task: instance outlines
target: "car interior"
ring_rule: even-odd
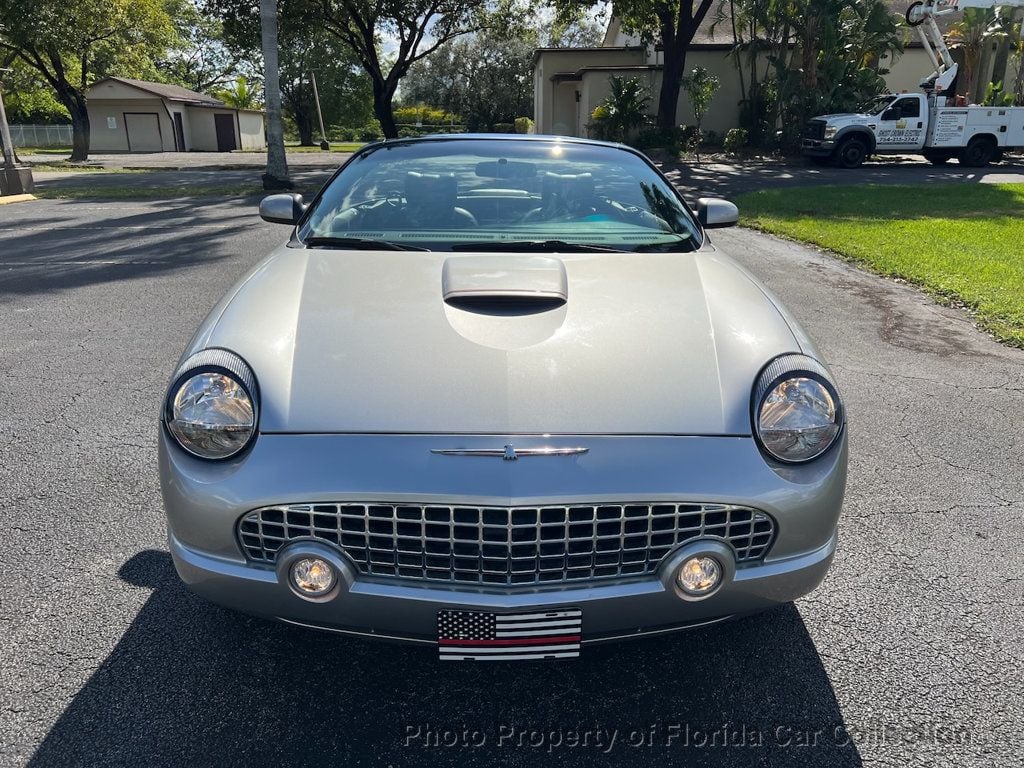
[[[330,234],[337,235],[356,230],[459,229],[583,221],[617,221],[669,233],[674,231],[666,220],[649,212],[643,200],[629,201],[638,193],[609,195],[613,190],[621,193],[637,189],[637,185],[613,178],[601,186],[591,172],[571,173],[537,172],[532,163],[515,163],[509,172],[508,161],[478,163],[472,182],[460,186],[460,178],[454,173],[407,171],[400,179],[388,178],[374,183],[376,195],[336,212],[330,226]],[[478,185],[481,177],[488,179],[485,185]]]

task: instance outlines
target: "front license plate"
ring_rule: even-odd
[[[454,610],[442,610],[437,613],[439,657],[444,660],[527,660],[573,658],[580,656],[582,610],[569,608],[550,611],[539,611],[512,614]]]

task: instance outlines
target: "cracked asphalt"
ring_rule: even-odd
[[[870,276],[817,251],[748,231],[724,230],[713,239],[766,281],[817,340],[848,400],[851,444],[850,483],[836,562],[822,588],[792,607],[689,634],[587,649],[579,662],[512,666],[441,665],[429,650],[367,643],[249,619],[206,604],[179,585],[166,551],[156,468],[156,414],[172,365],[200,319],[228,287],[286,232],[258,220],[252,201],[98,202],[49,200],[0,207],[0,764],[41,766],[328,765],[537,765],[1018,766],[1024,746],[1024,557],[1024,470],[1024,352],[999,346],[976,330],[964,312],[937,306],[908,286]]]

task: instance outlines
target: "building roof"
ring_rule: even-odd
[[[107,81],[113,81],[128,85],[156,96],[165,100],[212,107],[224,106],[223,102],[211,96],[194,91],[172,84],[160,83],[117,77],[108,77],[96,82],[93,87]]]

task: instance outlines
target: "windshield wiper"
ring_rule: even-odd
[[[367,238],[322,236],[307,237],[303,242],[307,247],[315,247],[319,246],[368,250],[424,251],[428,251],[430,249],[390,241]]]
[[[623,250],[610,247],[580,243],[574,243],[558,240],[528,240],[524,241],[490,241],[462,242],[451,245],[451,250],[456,251],[476,250],[483,251],[546,252],[608,252],[619,253]]]

